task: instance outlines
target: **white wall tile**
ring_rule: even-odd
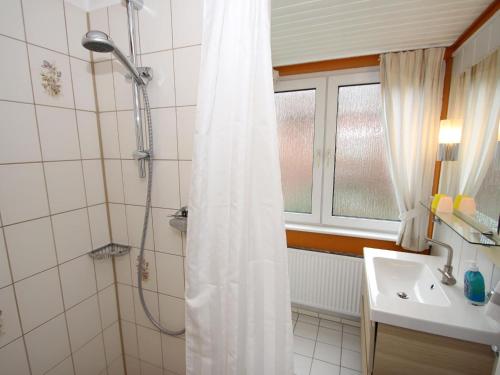
[[[94,264],[96,275],[97,286],[98,290],[101,290],[114,283],[113,267],[111,259],[103,259],[99,260],[95,259]]]
[[[108,370],[108,375],[124,375],[125,371],[122,358],[121,357],[117,358],[109,365]],[[131,372],[132,374],[135,372]]]
[[[108,7],[101,7],[101,8],[93,10],[89,12],[89,18],[90,30],[99,30],[104,32],[109,36],[108,13]],[[106,60],[111,60],[111,53],[95,53],[91,52],[92,58],[94,62]]]
[[[0,362],[2,365],[2,370],[5,374],[20,375],[26,375],[30,374],[26,353],[22,338],[21,338],[0,349]]]
[[[85,255],[70,261],[59,266],[60,270],[61,280],[65,306],[69,308],[80,302],[84,299],[96,293],[96,285],[93,261],[89,256]]]
[[[99,311],[97,296],[92,296],[92,297],[66,311],[66,316],[68,327],[69,335],[72,351],[74,352],[81,348],[86,343],[89,341],[101,331]]]
[[[154,175],[152,193],[152,198],[153,206],[157,207],[174,209],[178,208],[180,203],[179,196],[179,177],[178,162],[174,161],[156,160],[153,165]]]
[[[202,25],[202,0],[172,0],[173,44],[175,48],[185,46],[193,45],[201,43]]]
[[[119,136],[121,159],[132,159],[133,152],[137,149],[136,142],[135,127],[133,111],[121,111],[117,113],[118,129]]]
[[[112,66],[111,61],[102,61],[104,62],[94,63],[94,76],[96,87],[96,89],[98,108],[99,111],[111,111],[116,110],[114,96],[114,90]]]
[[[175,214],[175,210],[153,208],[152,212],[153,218],[153,228],[154,234],[155,250],[176,255],[182,255],[182,243],[181,232],[170,226],[169,222],[171,219],[171,215]]]
[[[160,332],[145,328],[141,326],[137,326],[137,330],[139,347],[139,357],[140,359],[160,367],[162,366],[162,358],[161,341]]]
[[[2,117],[0,124],[0,163],[27,162],[40,161],[41,157],[34,106],[30,104],[25,104],[0,101],[0,114]]]
[[[130,356],[138,357],[137,338],[136,325],[127,321],[122,321],[121,325],[122,327],[122,339],[123,341],[125,354],[132,355]],[[127,362],[127,369],[129,367]],[[132,372],[133,375],[136,372]]]
[[[173,48],[172,47],[172,36],[170,2],[161,0],[146,0],[144,4],[146,11],[138,13],[139,17],[140,37],[141,49],[142,53],[154,52]]]
[[[85,206],[85,196],[81,161],[66,161],[64,162],[52,162],[44,164],[50,205],[52,214],[79,208]]]
[[[148,290],[157,291],[156,274],[156,268],[155,255],[154,251],[145,250],[144,255],[144,259],[147,264],[147,271],[149,274],[147,278],[143,278],[143,288]],[[131,260],[131,267],[134,277],[132,277],[132,285],[137,287],[137,269],[139,252],[139,248],[132,248],[130,256]]]
[[[95,104],[94,85],[92,74],[92,68],[91,63],[74,58],[70,58],[75,100],[75,108],[83,110],[92,111],[96,110]]]
[[[106,186],[108,197],[109,202],[124,203],[124,192],[122,174],[122,166],[120,160],[104,160],[105,171],[106,181]]]
[[[127,18],[127,11],[125,6],[121,3],[108,7],[108,11],[110,36],[113,40],[116,45],[123,51],[127,53],[129,49],[128,27]]]
[[[185,373],[185,344],[184,340],[174,337],[166,335],[162,335],[163,358],[164,368],[171,371],[175,373],[181,374]]]
[[[195,105],[197,101],[199,71],[200,67],[201,50],[201,46],[194,46],[174,50],[175,74],[175,80],[176,102],[177,106],[186,105]]]
[[[2,36],[0,36],[0,49],[5,56],[9,56],[9,58],[0,59],[0,80],[2,83],[0,86],[0,99],[33,103],[33,94],[31,86],[29,61],[25,43]]]
[[[69,48],[69,55],[88,61],[90,61],[90,52],[82,46],[81,41],[84,34],[88,31],[87,22],[87,15],[86,11],[66,1],[65,2],[65,10],[67,33]]]
[[[184,298],[184,272],[183,257],[178,256],[156,252],[156,264],[158,269],[162,271],[157,273],[158,281],[158,291],[168,295],[180,298]]]
[[[124,186],[124,193],[125,203],[129,204],[140,205],[145,205],[146,196],[147,188],[147,178],[143,178],[139,177],[138,172],[137,162],[134,160],[122,160],[122,166]]]
[[[180,192],[181,206],[185,206],[188,205],[191,180],[192,161],[179,161],[180,187]]]
[[[47,161],[64,160],[73,160],[80,159],[80,152],[78,135],[75,112],[75,110],[36,105],[36,109],[39,129],[43,160]]]
[[[129,285],[132,285],[132,278],[131,263],[130,256],[131,255],[128,254],[115,258],[115,264],[116,276],[117,282]]]
[[[177,107],[177,129],[179,142],[178,147],[178,155],[179,159],[184,160],[192,160],[193,140],[196,117],[196,107],[192,106],[186,107]]]
[[[101,135],[103,150],[103,158],[120,158],[119,142],[118,137],[116,112],[108,112],[99,114],[100,123]]]
[[[145,208],[141,206],[133,206],[127,205],[126,208],[127,221],[128,235],[130,245],[135,247],[139,247],[141,238],[144,216],[144,212]],[[146,239],[145,248],[150,250],[154,250],[154,244],[151,234]],[[152,222],[151,217],[148,223],[148,233],[152,234]]]
[[[2,313],[1,317],[2,321],[2,324],[0,332],[0,347],[5,345],[22,335],[17,309],[13,286],[9,286],[0,290],[0,304]]]
[[[80,143],[81,157],[84,159],[97,159],[101,157],[101,154],[99,142],[99,137],[97,125],[97,118],[96,114],[92,112],[82,111],[76,111],[79,136]]]
[[[92,375],[99,374],[106,366],[104,351],[104,347],[102,335],[98,335],[98,336],[89,342],[83,347],[79,350],[73,355],[76,375]]]
[[[6,35],[15,38],[24,40],[25,38],[23,20],[21,4],[21,0],[10,0],[2,2],[2,11],[0,14],[0,34]]]
[[[112,64],[113,68],[114,89],[115,93],[116,109],[119,110],[130,110],[133,108],[132,89],[132,82],[131,78],[128,78],[129,72],[123,65],[114,59]]]
[[[121,359],[121,346],[119,326],[118,322],[116,322],[112,325],[103,331],[103,335],[106,359],[109,367],[117,357]]]
[[[177,159],[177,142],[176,119],[175,108],[160,108],[151,110],[154,139],[154,153],[153,157],[156,159]]]
[[[100,204],[100,205],[89,207],[88,210],[90,225],[92,244],[93,249],[104,246],[110,242],[110,238],[108,220],[107,210],[105,204]]]
[[[42,104],[70,108],[74,108],[74,100],[69,58],[68,56],[39,47],[28,45],[28,49],[33,87],[34,98],[36,104]],[[55,96],[50,95],[42,86],[42,77],[40,73],[43,71],[42,67],[43,61],[47,61],[55,66],[61,73],[60,82],[60,93]]]
[[[148,84],[148,91],[151,108],[162,107],[170,107],[175,105],[174,79],[173,62],[173,57],[172,50],[144,55],[141,56],[143,66],[148,66],[152,68],[154,73],[154,79]]]
[[[100,160],[84,160],[82,163],[85,182],[85,186],[87,201],[87,205],[93,205],[100,204],[105,202],[105,196],[103,176],[102,165]]]
[[[135,322],[134,302],[133,297],[132,287],[127,285],[121,284],[120,283],[117,285],[118,291],[118,296],[119,300],[120,312],[121,319],[131,322]]]
[[[11,275],[9,263],[5,246],[3,233],[0,229],[0,289],[8,285],[12,284],[12,280]]]
[[[23,330],[25,333],[63,312],[63,306],[58,273],[57,268],[53,268],[16,283],[15,288]]]
[[[45,375],[72,375],[74,374],[72,358],[68,357],[56,366],[47,372]]]
[[[107,328],[114,323],[117,322],[118,316],[116,300],[115,286],[112,285],[99,292],[99,300],[101,317],[103,328]]]
[[[139,298],[138,289],[133,287],[134,301],[136,324],[156,330],[158,329],[151,323],[149,319],[146,315]],[[158,321],[159,317],[158,294],[155,292],[144,290],[144,298],[147,306],[154,319]]]
[[[14,282],[57,265],[56,254],[54,246],[51,223],[49,218],[43,218],[12,225],[4,228],[6,240]]]
[[[27,41],[31,43],[64,53],[68,54],[66,31],[64,9],[62,0],[46,0],[42,2],[38,0],[22,0]]]
[[[4,165],[0,166],[0,181],[9,181],[9,183],[4,183],[0,184],[0,209],[2,216],[2,220],[4,225],[27,220],[48,215],[49,212],[48,207],[43,170],[41,163],[34,163],[32,164],[10,165]]]
[[[164,375],[164,374],[161,367],[158,367],[149,363],[144,361],[140,361],[141,373],[143,375]]]
[[[185,301],[182,299],[164,295],[159,293],[159,299],[160,321],[163,326],[171,330],[182,330],[185,326]]]
[[[121,204],[109,204],[109,210],[111,225],[111,230],[112,234],[113,242],[126,245],[129,243],[128,239],[126,219],[125,206]]]
[[[54,230],[54,234],[59,263],[62,263],[80,256],[88,252],[92,249],[91,242],[91,238],[89,228],[89,221],[86,209],[81,209],[72,211],[52,216],[52,221]]]

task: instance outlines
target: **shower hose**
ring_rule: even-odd
[[[140,244],[140,250],[138,260],[137,274],[138,290],[141,304],[146,315],[153,325],[157,327],[164,334],[175,336],[183,334],[186,329],[176,330],[170,330],[162,326],[160,322],[153,317],[145,301],[142,281],[143,283],[143,271],[144,257],[145,243],[147,235],[149,218],[151,209],[151,197],[153,173],[153,134],[151,114],[149,99],[145,85],[140,85],[144,101],[146,119],[148,136],[149,154],[147,172],[147,191],[146,198],[145,213]]]

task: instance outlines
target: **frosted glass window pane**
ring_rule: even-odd
[[[380,84],[368,84],[364,85],[342,86],[338,87],[338,102],[334,183],[332,215],[378,219],[397,220],[399,215],[389,172],[384,139],[382,121],[382,105],[380,89]]]
[[[286,212],[307,213],[312,213],[313,152],[314,138],[315,94],[315,89],[297,91],[279,92],[275,94],[275,98],[278,128],[278,134],[280,157],[282,185]]]

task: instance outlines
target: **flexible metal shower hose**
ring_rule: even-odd
[[[145,302],[142,283],[144,255],[145,243],[148,229],[148,225],[151,207],[151,197],[153,173],[153,134],[150,105],[146,85],[140,85],[144,101],[147,126],[148,135],[149,153],[148,167],[146,204],[145,209],[144,224],[143,224],[138,263],[137,272],[138,290],[141,303],[145,313],[149,320],[163,333],[174,336],[180,335],[184,333],[185,329],[174,331],[163,327],[152,315]]]

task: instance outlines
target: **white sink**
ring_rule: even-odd
[[[483,344],[494,345],[500,344],[500,324],[485,315],[485,306],[474,306],[467,302],[463,293],[463,284],[459,277],[456,285],[450,286],[440,283],[441,275],[437,270],[445,264],[446,259],[434,256],[406,253],[378,249],[364,248],[366,290],[370,319],[377,322]],[[457,271],[453,270],[456,277]]]
[[[380,257],[374,257],[373,262],[377,291],[389,297],[406,301],[439,306],[449,306],[450,302],[443,290],[438,280],[436,279],[427,265],[422,263],[406,260],[392,259]]]

